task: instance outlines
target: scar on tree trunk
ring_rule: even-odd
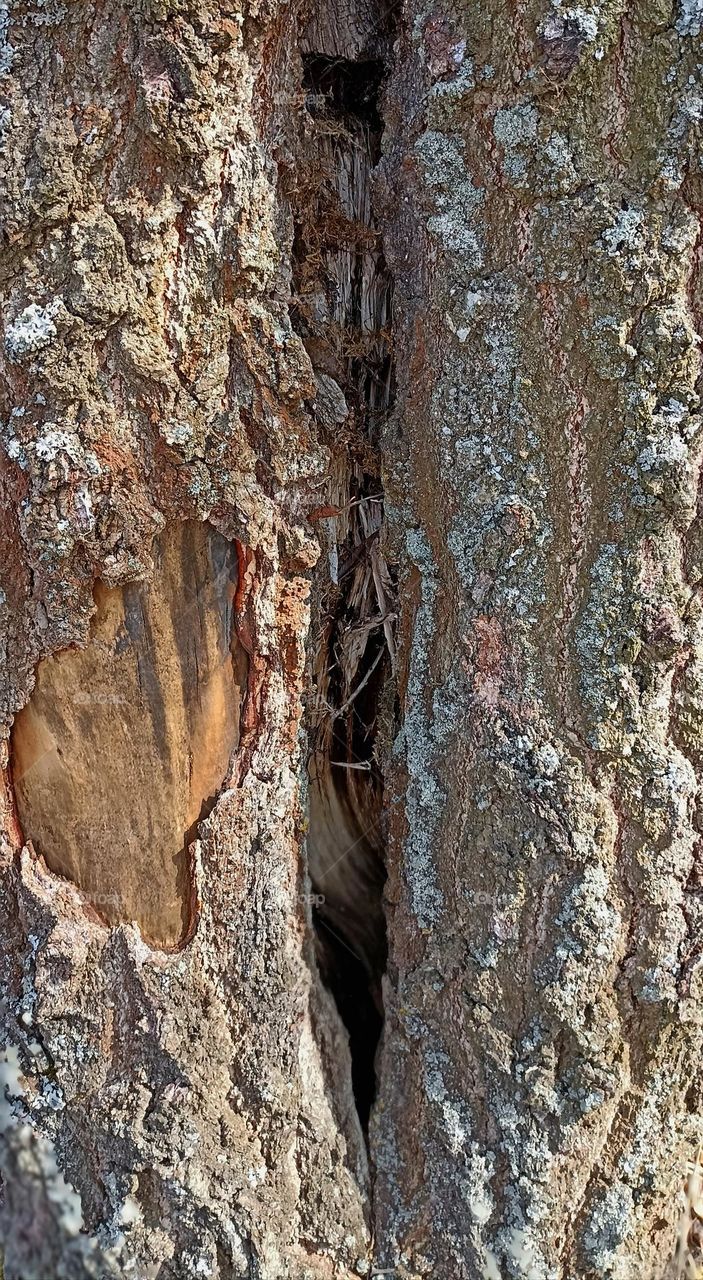
[[[235,546],[208,524],[185,522],[168,527],[155,544],[153,579],[111,589],[99,581],[94,590],[95,610],[86,647],[61,651],[39,663],[33,694],[15,719],[11,741],[12,780],[21,830],[50,869],[78,885],[86,905],[110,924],[135,920],[150,943],[169,950],[181,944],[193,930],[194,909],[189,850],[199,822],[209,813],[227,777],[237,745],[247,662],[233,625],[238,559]]]

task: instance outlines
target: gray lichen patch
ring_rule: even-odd
[[[57,335],[57,330],[54,320],[56,305],[51,303],[43,308],[32,302],[12,321],[6,326],[4,341],[5,350],[9,358],[15,363],[19,363],[50,344]]]

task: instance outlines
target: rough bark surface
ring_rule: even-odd
[[[692,2],[566,7],[538,3],[408,7],[387,108],[386,157],[377,183],[396,298],[398,408],[383,449],[389,519],[402,568],[403,722],[391,787],[390,960],[379,1110],[375,1134],[377,1229],[381,1261],[405,1276],[661,1277],[672,1255],[685,1165],[699,1142],[701,949],[700,814],[700,526],[695,522],[700,458],[699,375],[701,8]]]
[[[371,1274],[527,1280],[662,1280],[674,1255],[686,1165],[699,1143],[703,907],[698,800],[703,751],[703,550],[697,513],[702,425],[699,418],[701,11],[699,0],[547,4],[334,5],[311,15],[279,1],[118,0],[111,6],[18,1],[0,7],[2,291],[2,711],[7,765],[0,889],[1,1024],[8,1049],[0,1074],[0,1224],[6,1280],[80,1280],[88,1276],[292,1280]],[[209,813],[193,830],[193,806],[177,812],[190,907],[161,934],[101,910],[75,861],[31,843],[32,807],[14,796],[10,747],[51,686],[46,674],[91,653],[103,591],[163,596],[160,546],[205,521],[238,556],[231,606],[243,693],[226,777]],[[316,964],[306,860],[306,814],[316,886],[334,871],[325,910],[359,958],[378,1010],[381,793],[385,794],[388,948],[382,1043],[367,1154],[354,1095],[348,1035]],[[313,582],[311,649],[311,805],[300,723]],[[179,713],[179,758],[204,764],[200,718]],[[173,795],[186,786],[155,751],[154,785]],[[117,780],[127,796],[135,760],[115,752]],[[394,288],[394,376],[389,362],[389,268]],[[112,719],[96,700],[102,751]],[[98,768],[95,806],[110,812]]]
[[[84,1225],[95,1237],[98,1274],[172,1277],[347,1274],[368,1251],[366,1156],[352,1100],[343,1037],[333,1006],[314,973],[303,864],[299,720],[309,572],[318,552],[305,515],[324,463],[304,403],[316,390],[309,359],[289,320],[291,219],[284,185],[293,183],[291,148],[302,76],[295,50],[295,15],[287,6],[163,2],[96,6],[85,3],[3,8],[3,417],[5,724],[28,701],[38,660],[87,641],[97,579],[109,589],[152,578],[154,536],[182,520],[206,520],[240,548],[234,614],[239,643],[250,656],[240,739],[225,786],[191,850],[198,917],[191,942],[174,955],[149,947],[134,924],[105,928],[87,894],[49,871],[35,850],[23,849],[9,789],[2,886],[4,1019],[7,1038],[21,1050],[13,1089],[15,1125],[4,1126],[6,1277],[82,1275],[70,1237],[64,1251],[41,1170],[54,1159],[81,1197]],[[48,1155],[31,1147],[28,1123],[52,1145]],[[38,1226],[21,1230],[28,1203]],[[64,1228],[76,1234],[75,1211]]]

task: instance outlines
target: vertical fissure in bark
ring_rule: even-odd
[[[305,107],[294,257],[294,321],[311,357],[317,382],[313,410],[330,457],[327,487],[314,514],[324,548],[315,586],[310,654],[309,761],[310,789],[309,864],[320,969],[349,1035],[352,1083],[361,1125],[365,1130],[376,1093],[375,1057],[383,1024],[381,982],[386,962],[386,933],[383,900],[385,861],[383,825],[383,745],[390,735],[394,662],[394,581],[383,547],[383,502],[379,440],[392,401],[391,282],[373,209],[372,173],[380,157],[382,126],[379,105],[389,43],[388,21],[382,13],[348,11],[315,16],[302,43]]]

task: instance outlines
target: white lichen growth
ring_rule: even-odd
[[[523,185],[527,174],[527,153],[534,145],[537,136],[539,117],[536,107],[531,102],[499,109],[496,113],[493,124],[493,130],[496,140],[504,149],[503,171],[509,179],[519,185]]]
[[[190,444],[193,438],[193,429],[191,425],[185,422],[177,422],[173,423],[166,423],[161,426],[161,435],[168,445],[184,448]]]
[[[618,1253],[631,1231],[634,1201],[632,1189],[621,1181],[612,1184],[600,1198],[591,1214],[582,1238],[586,1256],[598,1274],[624,1278],[628,1272],[618,1267]]]
[[[697,38],[703,31],[703,0],[681,0],[678,17],[675,25],[678,35]]]
[[[536,108],[530,104],[521,104],[512,107],[502,108],[497,111],[494,120],[493,130],[497,141],[507,149],[512,149],[532,140],[537,136],[538,113]]]
[[[401,743],[405,748],[409,778],[406,803],[409,821],[409,832],[406,845],[409,887],[414,911],[421,927],[429,928],[436,920],[444,899],[438,884],[434,854],[435,836],[446,802],[446,796],[436,779],[431,764],[436,749],[432,733],[432,724],[426,704],[427,668],[435,625],[434,605],[437,594],[436,572],[431,550],[425,537],[420,531],[412,530],[407,533],[408,553],[422,573],[422,601],[416,617],[415,635],[409,680],[406,719]]]
[[[465,265],[475,269],[482,265],[482,253],[474,225],[476,213],[483,202],[484,192],[473,184],[464,160],[462,144],[434,130],[427,130],[415,144],[415,153],[423,168],[425,180],[432,192],[436,211],[429,217],[427,224],[429,232],[442,247],[454,255],[458,254]]]
[[[0,7],[0,75],[6,75],[11,69],[14,59],[14,49],[7,39],[10,21],[10,13],[8,4],[2,4]]]
[[[6,354],[13,363],[18,363],[50,345],[57,335],[55,317],[60,306],[60,301],[56,299],[45,308],[31,302],[6,328],[4,343]]]
[[[610,256],[614,256],[641,251],[645,244],[646,239],[644,215],[641,210],[634,207],[619,210],[613,223],[602,232],[602,239]]]

